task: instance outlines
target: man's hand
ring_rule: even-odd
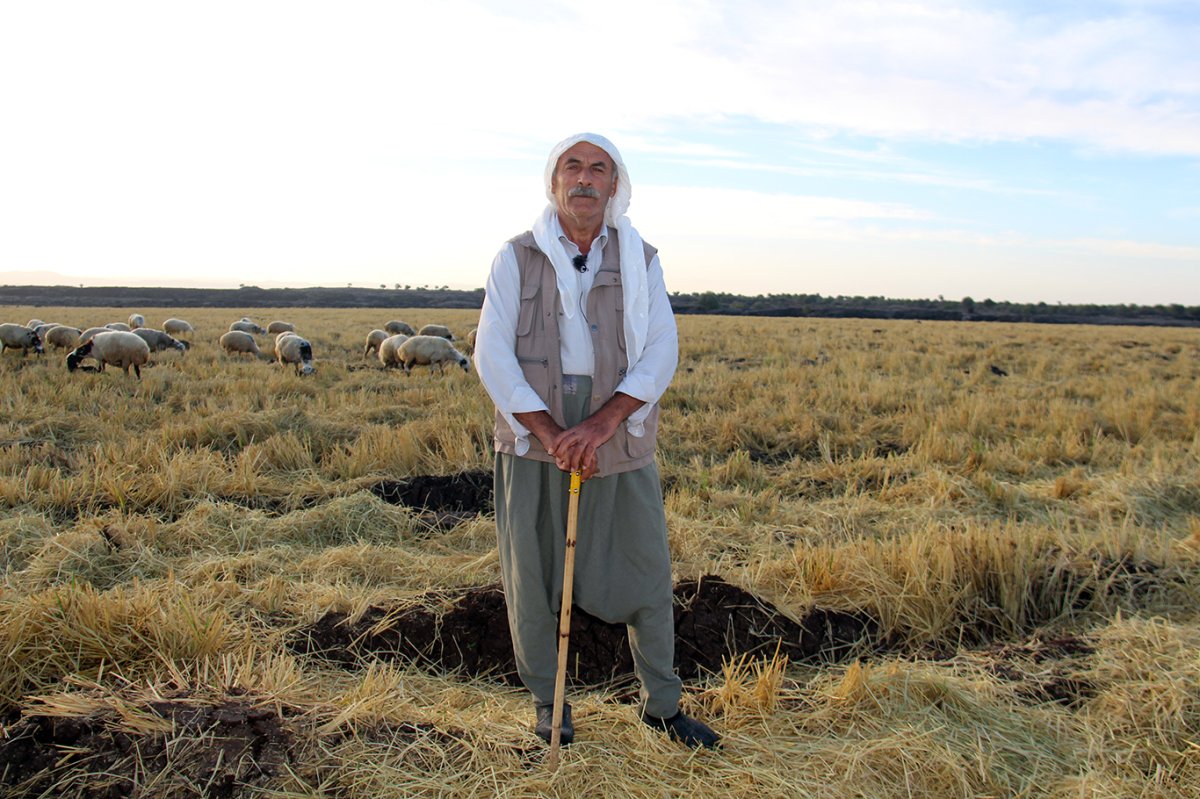
[[[513,413],[514,418],[525,427],[536,437],[548,454],[555,455],[555,440],[562,434],[563,430],[548,412],[544,411]]]
[[[645,403],[623,393],[617,393],[598,411],[573,427],[561,432],[546,450],[555,456],[557,466],[564,471],[581,471],[581,478],[585,480],[595,475],[598,470],[597,450],[614,435],[620,424],[631,414]]]

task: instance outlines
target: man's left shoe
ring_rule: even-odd
[[[536,705],[536,718],[535,731],[538,736],[548,743],[552,741],[553,703]],[[574,731],[570,704],[564,702],[562,722],[560,730],[560,745],[565,747],[572,743]]]
[[[720,737],[714,731],[701,721],[690,717],[680,711],[666,720],[643,713],[642,719],[648,726],[666,732],[671,740],[680,742],[691,748],[703,748],[714,749],[719,747]]]

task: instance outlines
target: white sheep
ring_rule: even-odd
[[[130,328],[133,330],[140,328],[145,327],[145,320],[143,315],[134,313],[129,315],[127,322]]]
[[[419,330],[418,335],[425,336],[432,336],[444,338],[449,341],[453,341],[454,337],[448,327],[436,324],[426,324]]]
[[[131,326],[123,322],[111,322],[104,325],[105,329],[112,331],[129,332],[132,330]]]
[[[437,336],[419,335],[408,339],[401,344],[398,353],[398,357],[406,373],[410,373],[413,365],[428,365],[432,368],[435,363],[438,367],[440,374],[444,373],[444,365],[451,362],[456,363],[462,367],[464,371],[469,372],[469,360],[447,340]]]
[[[395,334],[385,339],[378,347],[378,356],[384,368],[396,368],[401,366],[399,351],[401,345],[411,337],[403,334]]]
[[[34,328],[13,323],[0,324],[0,354],[6,349],[21,349],[23,359],[27,350],[33,349],[36,354],[44,353],[41,339]]]
[[[278,363],[283,366],[289,363],[294,364],[297,375],[307,375],[312,374],[316,371],[312,365],[312,350],[310,342],[294,334],[286,335],[281,334],[281,338],[277,340],[276,345]]]
[[[90,327],[92,328],[85,329],[79,336],[74,345],[77,347],[85,343],[98,333],[110,331],[112,329],[105,327]]]
[[[298,337],[298,334],[292,331],[281,331],[276,336],[272,348],[272,352],[277,359],[281,343],[286,337]]]
[[[145,327],[133,329],[132,333],[144,339],[152,352],[159,352],[169,349],[174,349],[185,353],[190,345],[186,342],[176,339],[163,331]]]
[[[219,338],[219,345],[228,354],[251,354],[262,360],[269,360],[270,356],[261,353],[252,335],[243,331],[228,331]]]
[[[253,322],[244,319],[231,323],[229,331],[238,331],[250,334],[261,335],[267,332],[265,329]]]
[[[45,324],[43,320],[35,318],[32,318],[27,322],[25,326],[35,329],[41,325]]]
[[[365,341],[364,358],[369,357],[373,351],[378,355],[380,345],[389,335],[386,331],[378,329],[373,329],[367,335]]]
[[[150,349],[148,344],[140,337],[131,332],[119,331],[107,331],[98,333],[67,356],[66,363],[69,372],[75,371],[81,360],[87,357],[94,357],[99,363],[99,371],[103,371],[106,365],[120,366],[127,376],[131,365],[140,381],[140,366],[145,365],[149,362]]]
[[[396,320],[391,320],[385,324],[385,331],[392,335],[401,334],[408,336],[412,336],[417,333],[410,325],[402,321]]]
[[[276,334],[284,332],[294,332],[295,328],[294,324],[289,322],[277,320],[269,323],[266,330],[267,334]]]
[[[45,334],[52,328],[60,325],[62,323],[54,322],[44,322],[41,324],[33,327],[39,338],[45,341]]]
[[[170,335],[178,338],[182,336],[191,336],[194,332],[192,325],[184,320],[176,318],[169,318],[163,322],[162,330]]]
[[[472,353],[474,352],[478,329],[477,327],[471,329],[466,336],[466,343],[468,351]]]
[[[74,349],[78,344],[79,338],[82,332],[77,328],[64,325],[55,325],[47,330],[43,338],[44,344],[53,346],[59,349]]]

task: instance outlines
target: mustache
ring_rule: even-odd
[[[600,193],[594,187],[586,186],[576,186],[568,190],[568,197],[586,197],[596,199],[600,199]]]

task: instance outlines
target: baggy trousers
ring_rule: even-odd
[[[677,711],[682,685],[673,668],[674,651],[673,596],[665,515],[657,466],[652,463],[640,469],[585,481],[580,493],[573,595],[573,605],[609,623],[626,623],[644,711],[656,717],[670,717]],[[495,465],[495,500],[499,556],[518,674],[538,705],[553,702],[557,666],[558,618],[561,603],[568,494],[570,475],[552,464],[498,452]],[[569,427],[590,414],[590,377],[566,376],[564,385],[575,382],[575,392],[564,395],[564,413]]]

